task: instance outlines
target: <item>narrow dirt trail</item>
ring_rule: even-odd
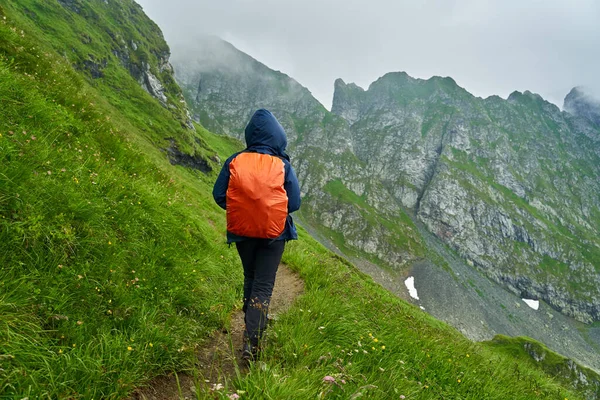
[[[216,331],[204,347],[199,350],[196,368],[198,376],[196,377],[181,373],[177,377],[173,375],[158,377],[148,387],[137,390],[131,398],[138,400],[172,400],[204,398],[209,396],[210,391],[220,386],[228,387],[236,376],[236,370],[244,374],[247,370],[247,366],[241,359],[241,350],[243,342],[244,318],[244,313],[240,309],[231,316],[230,330]],[[269,311],[269,319],[273,320],[278,315],[290,308],[294,301],[304,291],[304,284],[300,277],[286,266],[282,264],[279,266]]]

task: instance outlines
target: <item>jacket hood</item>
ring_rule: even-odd
[[[259,109],[254,114],[250,120],[245,130],[245,140],[248,149],[252,148],[257,149],[267,147],[275,155],[288,158],[285,152],[287,141],[286,135],[284,129],[271,112],[265,109]]]

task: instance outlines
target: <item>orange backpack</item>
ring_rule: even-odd
[[[266,154],[251,152],[243,152],[236,156],[229,165],[230,175],[226,198],[227,230],[236,235],[254,238],[264,238],[275,239],[284,232],[288,212],[288,201],[287,194],[284,188],[285,172],[285,164],[280,158]]]

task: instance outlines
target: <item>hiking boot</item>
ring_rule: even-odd
[[[250,340],[245,340],[243,345],[241,358],[247,362],[255,361],[257,358],[258,352],[258,348],[257,346],[253,346],[250,342]]]

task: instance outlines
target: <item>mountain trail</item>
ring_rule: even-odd
[[[230,328],[215,331],[210,339],[197,353],[198,358],[193,376],[186,373],[172,374],[156,378],[146,387],[138,389],[132,396],[131,400],[154,400],[189,399],[204,398],[212,391],[229,388],[231,392],[232,382],[238,374],[247,372],[248,367],[241,358],[241,350],[243,342],[244,316],[243,311],[239,310],[232,314]],[[277,274],[269,312],[270,323],[280,314],[288,310],[296,299],[304,290],[304,283],[297,274],[284,265],[280,264]]]

